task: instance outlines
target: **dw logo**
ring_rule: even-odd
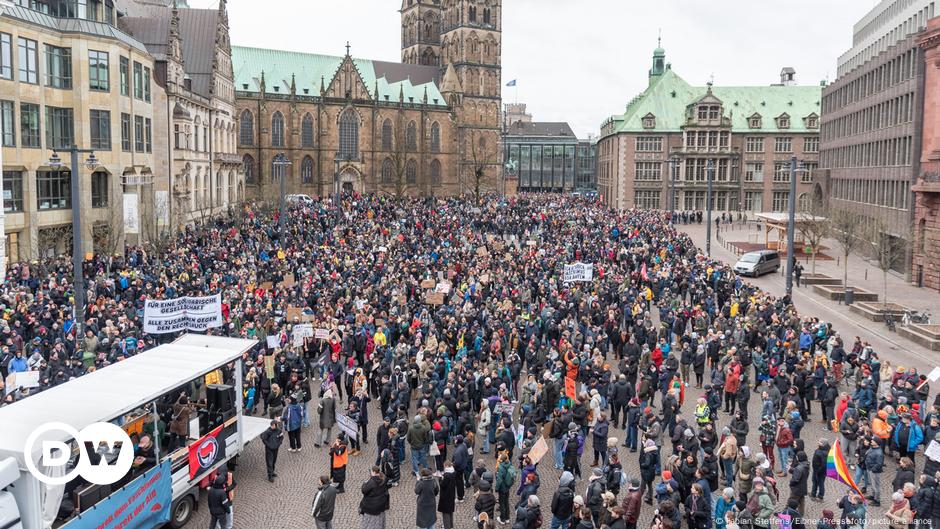
[[[26,465],[31,474],[43,483],[54,485],[65,484],[79,475],[91,483],[102,485],[110,484],[118,481],[131,469],[134,458],[132,442],[126,432],[121,428],[111,423],[99,422],[88,425],[80,431],[65,423],[51,422],[43,425],[32,432],[26,441],[24,451]],[[39,454],[34,453],[35,446],[42,435],[51,431],[65,432],[70,438],[75,439],[79,452],[79,460],[74,469],[61,475],[51,470],[59,468],[64,470],[72,454],[72,448],[68,443],[57,440],[43,440]],[[49,476],[38,468],[37,463],[41,458],[43,468],[53,472]]]

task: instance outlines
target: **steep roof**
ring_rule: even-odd
[[[259,92],[262,72],[265,78],[265,92],[269,94],[288,94],[293,75],[298,93],[302,93],[302,88],[308,88],[311,95],[318,95],[322,83],[329,84],[344,61],[344,57],[280,50],[238,46],[232,46],[232,57],[236,91]],[[396,102],[402,92],[406,101],[412,97],[415,102],[422,102],[426,89],[429,105],[445,107],[446,103],[438,87],[437,68],[431,67],[353,58],[354,63],[371,97]],[[377,84],[378,96],[374,93]],[[276,85],[280,90],[274,91]]]
[[[219,23],[219,15],[217,9],[199,9],[185,8],[178,9],[180,38],[182,42],[183,68],[192,81],[192,92],[209,98],[215,50],[215,38]],[[151,5],[140,7],[142,15],[145,9],[149,16],[125,17],[120,18],[120,24],[145,44],[148,50],[158,60],[165,60],[172,12],[170,7]]]
[[[768,86],[711,87],[712,95],[722,101],[726,118],[731,117],[732,130],[768,133],[784,132],[789,133],[812,132],[818,129],[807,129],[802,118],[815,114],[820,115],[821,86],[794,86],[772,85]],[[655,130],[659,132],[678,132],[686,122],[686,108],[708,94],[708,86],[693,86],[689,84],[671,69],[667,69],[661,76],[654,77],[650,86],[642,93],[629,102],[616,132],[641,132],[645,130],[642,123],[642,118],[652,113],[656,120]],[[790,116],[790,126],[786,129],[778,129],[774,118],[786,113]],[[747,119],[756,113],[762,117],[762,128],[750,130]]]
[[[527,122],[517,121],[507,130],[507,135],[512,136],[541,136],[562,137],[567,136],[572,138],[576,138],[574,133],[567,122]]]
[[[69,34],[83,34],[117,40],[141,52],[147,53],[145,45],[135,38],[125,32],[105,23],[75,18],[61,18],[48,15],[35,10],[14,4],[0,10],[0,15],[59,32]]]

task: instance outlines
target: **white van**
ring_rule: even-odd
[[[778,252],[773,250],[761,250],[743,254],[734,266],[734,271],[740,275],[747,276],[757,277],[764,274],[776,272],[779,268],[781,263]]]

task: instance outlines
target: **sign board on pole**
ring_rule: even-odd
[[[563,282],[589,282],[593,280],[593,264],[579,263],[570,264],[564,266]]]
[[[358,426],[354,420],[343,414],[337,414],[336,418],[339,428],[351,439],[356,440],[358,437]]]
[[[266,344],[269,349],[274,349],[280,346],[279,335],[270,335],[266,337]]]
[[[434,279],[424,279],[420,284],[421,288],[424,289],[429,289],[434,288],[436,284]]]
[[[485,257],[489,255],[488,251],[486,247],[481,246],[476,249],[476,255],[480,257]]]
[[[314,330],[312,324],[300,324],[293,327],[293,342],[295,347],[299,347],[303,346],[305,338],[314,336]]]
[[[325,328],[317,328],[314,332],[314,338],[318,339],[322,339],[324,340],[329,338],[329,330]]]
[[[223,324],[221,305],[221,293],[213,296],[195,297],[184,297],[163,300],[153,299],[146,300],[144,311],[144,332],[151,334],[162,334],[184,330],[199,331],[204,331],[209,328],[218,327]]]
[[[425,298],[425,303],[431,305],[442,305],[444,302],[444,294],[440,292],[428,292]]]
[[[927,375],[927,379],[928,379],[932,382],[936,382],[940,377],[940,367],[936,367]]]

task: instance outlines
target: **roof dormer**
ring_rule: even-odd
[[[759,113],[755,113],[748,117],[748,129],[762,129],[762,117]]]
[[[790,116],[786,112],[775,118],[777,129],[789,129],[791,125],[790,120]]]

